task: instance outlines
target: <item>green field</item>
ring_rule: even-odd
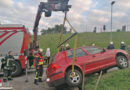
[[[130,90],[130,68],[126,69],[120,70],[115,71],[105,74],[102,76],[98,86],[97,90]],[[95,75],[92,76],[88,78],[86,76],[86,79],[85,90],[94,90],[98,76],[93,76]]]
[[[93,43],[95,43],[97,47],[98,46],[104,48],[106,48],[108,46],[110,39],[110,33],[106,32],[107,33],[79,33],[78,36],[78,47],[90,45]],[[58,44],[58,39],[59,41],[60,34],[46,34],[48,35],[43,35],[39,36],[39,43],[40,47],[44,49],[45,52],[46,48],[49,48],[47,47],[51,48],[52,55],[57,52],[57,48],[56,48]],[[130,32],[113,32],[113,40],[115,47],[116,48],[120,48],[120,42],[123,41],[125,42],[126,46],[130,45]],[[68,43],[72,46],[70,47],[73,48],[74,39],[71,39],[71,40],[66,43]],[[63,39],[62,41],[71,35],[72,34],[65,34],[63,35]]]

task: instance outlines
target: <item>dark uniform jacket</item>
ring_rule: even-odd
[[[66,49],[62,48],[58,51],[62,52],[65,51],[65,50]]]
[[[70,50],[72,48],[68,47],[67,46],[66,50]]]
[[[12,70],[13,70],[14,66],[14,59],[15,61],[14,57],[9,55],[10,56],[6,56],[5,59],[2,59],[2,64],[4,65],[3,69]]]
[[[125,46],[126,47],[124,44],[121,44],[120,49],[125,50]]]
[[[110,44],[107,49],[116,49],[113,47],[115,46]]]

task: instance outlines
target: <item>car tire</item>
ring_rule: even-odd
[[[120,69],[127,68],[129,65],[127,58],[124,56],[117,56],[116,61],[117,61],[117,65]]]
[[[13,63],[15,66],[13,71],[12,74],[13,77],[18,76],[21,74],[22,70],[22,68],[19,62],[18,61],[14,61]]]
[[[75,87],[73,86],[78,86],[82,84],[83,77],[81,72],[80,71],[76,69],[74,70],[75,76],[76,77],[72,78],[72,69],[69,69],[66,73],[66,83],[70,86]]]

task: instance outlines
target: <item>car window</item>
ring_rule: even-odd
[[[56,56],[57,55],[54,55],[51,60],[51,64],[53,62],[55,62]]]
[[[73,57],[73,53],[72,50],[68,50],[67,53],[68,58],[72,58]]]
[[[76,57],[86,56],[87,54],[81,49],[76,49]],[[73,58],[73,50],[69,50],[68,52],[67,50],[67,54],[68,58]]]
[[[84,49],[88,51],[90,54],[94,54],[99,53],[103,51],[103,49],[94,47],[85,47]]]

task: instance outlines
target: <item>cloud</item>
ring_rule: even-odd
[[[109,31],[110,23],[110,18],[111,14],[110,9],[110,1],[106,0],[85,0],[87,1],[81,0],[70,0],[69,4],[73,6],[72,7],[68,13],[68,16],[67,16],[71,23],[78,31],[78,32],[82,32],[86,31],[86,28],[88,29],[87,31],[92,31],[94,26],[101,27],[105,24],[107,25]],[[17,23],[26,25],[31,31],[32,31],[39,3],[42,1],[46,1],[45,2],[48,0],[0,0],[0,14],[1,12],[0,18],[1,22],[6,23]],[[113,23],[114,29],[121,27],[122,23],[125,24],[127,23],[125,22],[130,22],[129,15],[130,5],[130,1],[128,0],[116,0],[116,2],[114,6],[113,15],[113,19],[114,17]],[[62,12],[53,12],[51,17],[47,18],[44,16],[44,12],[41,18],[39,26],[39,30],[41,30],[43,28],[53,27],[54,25],[63,23],[64,13]],[[67,24],[68,29],[70,28]]]
[[[122,12],[117,12],[113,13],[113,16],[116,17],[122,17],[126,16],[126,13]]]
[[[97,15],[108,15],[109,13],[109,12],[101,10],[95,9],[91,11],[93,12],[92,13],[96,14]]]
[[[0,0],[0,7],[6,7],[4,8],[8,7],[12,7],[14,3],[13,0]]]
[[[120,1],[116,1],[116,8],[117,8],[124,11],[130,10],[130,1],[128,0],[118,0]]]

